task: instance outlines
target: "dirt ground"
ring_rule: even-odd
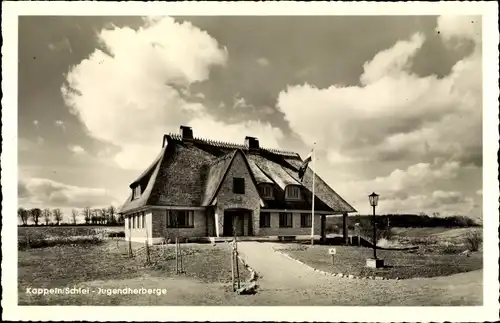
[[[259,273],[258,283],[259,287],[257,294],[251,295],[235,295],[226,283],[215,282],[209,283],[187,276],[163,276],[157,272],[143,270],[132,273],[128,270],[128,276],[121,279],[92,279],[92,275],[73,284],[66,282],[66,286],[89,289],[90,293],[86,295],[57,295],[35,296],[27,294],[23,288],[19,289],[20,306],[36,303],[42,305],[74,305],[76,296],[80,305],[252,305],[268,306],[273,305],[365,305],[482,305],[482,270],[442,277],[397,281],[353,280],[322,275],[272,250],[279,244],[252,242],[240,242],[238,247],[245,261]],[[123,289],[166,289],[166,294],[127,295],[117,294],[101,294],[102,290]],[[34,279],[30,285],[36,286],[38,279]]]

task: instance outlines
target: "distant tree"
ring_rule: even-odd
[[[72,209],[72,223],[76,225],[76,219],[79,213],[77,209]]]
[[[50,209],[47,208],[42,211],[42,216],[44,219],[45,225],[49,225],[51,213]]]
[[[29,216],[29,212],[23,208],[21,207],[19,208],[18,209],[18,217],[20,218],[23,225],[27,225],[28,218]]]
[[[111,224],[116,224],[116,209],[115,207],[111,205],[108,209],[109,220]]]
[[[86,224],[89,224],[91,221],[92,212],[90,207],[84,207],[84,209],[82,211],[83,217],[84,215],[84,220]]]
[[[121,212],[118,216],[117,220],[118,224],[123,225],[124,225],[125,221],[124,215]]]
[[[104,208],[106,207],[102,208],[101,209],[100,211],[101,215],[102,219],[101,219],[103,224],[108,224],[110,222],[108,208]]]
[[[30,212],[31,217],[36,227],[38,225],[39,219],[41,215],[42,212],[41,209],[37,208],[32,208]]]
[[[97,224],[98,222],[98,216],[99,218],[98,211],[95,209],[91,209],[91,223],[93,224]]]
[[[56,223],[56,225],[59,225],[63,218],[63,215],[60,209],[56,208],[57,209],[53,209],[52,214],[53,214],[54,220]]]

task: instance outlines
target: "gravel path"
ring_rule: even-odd
[[[272,247],[279,247],[279,244],[271,243],[248,242],[238,242],[238,250],[249,266],[255,269],[259,275],[258,283],[259,291],[254,297],[258,303],[265,302],[269,305],[435,305],[482,305],[482,270],[443,277],[402,280],[360,280],[334,277],[318,273],[274,251]]]

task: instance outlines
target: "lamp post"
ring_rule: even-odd
[[[376,231],[375,212],[375,207],[376,207],[378,203],[378,197],[380,196],[373,192],[373,193],[369,195],[369,200],[371,207],[372,205],[373,211],[372,223],[373,229],[373,249],[374,259],[377,259],[376,252]]]
[[[373,259],[367,259],[367,266],[370,267],[376,268],[383,267],[383,261],[382,259],[378,259],[376,253],[376,231],[375,210],[376,205],[377,207],[379,195],[373,192],[373,193],[369,195],[369,202],[373,209],[372,225],[373,227],[373,239],[372,243],[373,247]]]

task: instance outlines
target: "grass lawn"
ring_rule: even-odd
[[[140,256],[133,258],[128,258],[125,253],[125,248],[116,248],[116,242],[107,241],[97,245],[65,245],[53,247],[29,249],[18,253],[18,301],[20,305],[86,305],[90,303],[97,305],[123,303],[124,298],[110,297],[99,300],[94,299],[86,295],[51,295],[50,297],[41,295],[31,295],[25,292],[27,288],[63,288],[77,286],[107,286],[111,288],[122,288],[130,286],[156,288],[168,280],[171,288],[175,286],[177,281],[185,281],[182,286],[194,285],[199,287],[205,284],[223,287],[229,291],[227,283],[231,281],[231,269],[228,245],[219,244],[215,246],[198,244],[188,244],[183,246],[186,253],[184,257],[184,273],[180,275],[175,275],[175,259],[173,246],[169,247],[166,259],[158,259],[155,266],[144,267],[143,260]],[[240,262],[240,276],[242,281],[248,277],[248,272]],[[122,305],[136,305],[142,301],[132,297],[128,303]],[[192,297],[204,294],[200,292]],[[195,293],[195,287],[190,293]]]
[[[332,257],[328,253],[328,249],[332,246],[316,245],[312,247],[296,245],[281,250],[292,257],[301,261],[315,268],[328,272],[367,277],[368,276],[379,276],[387,278],[395,278],[404,279],[420,277],[427,277],[444,276],[453,274],[481,269],[483,268],[482,252],[471,253],[470,257],[460,254],[453,254],[423,253],[404,251],[377,250],[377,257],[384,259],[386,268],[377,269],[365,268],[366,259],[373,257],[373,250],[369,248],[349,246],[335,246],[337,254],[335,256],[335,262],[332,266]]]

